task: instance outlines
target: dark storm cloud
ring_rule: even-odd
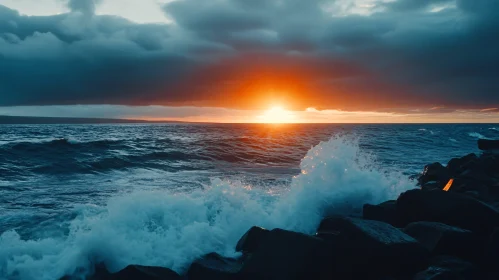
[[[303,101],[296,106],[337,107],[346,108],[435,106],[488,108],[499,105],[499,22],[494,15],[499,11],[498,0],[399,0],[391,3],[377,2],[368,15],[351,14],[360,8],[354,5],[343,5],[344,1],[298,0],[256,0],[252,1],[238,0],[207,1],[203,0],[180,0],[164,5],[164,12],[177,23],[171,25],[137,24],[118,17],[94,15],[96,1],[71,0],[67,3],[72,13],[47,17],[27,17],[0,5],[0,105],[63,104],[186,104],[234,107],[258,106],[249,102],[237,102],[239,95],[252,95],[245,90],[258,84],[300,92]]]
[[[167,25],[136,24],[117,17],[88,15],[90,5],[75,6],[76,12],[50,17],[26,17],[0,5],[0,105],[34,104],[119,103],[145,103],[166,96],[173,102],[179,98],[169,91],[168,85],[181,76],[197,63],[188,55],[194,51],[196,56],[205,52],[216,53],[220,47],[213,43],[171,37]]]

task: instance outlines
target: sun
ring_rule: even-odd
[[[279,106],[274,106],[268,110],[263,113],[262,115],[258,116],[258,122],[263,123],[291,123],[295,122],[296,116],[290,111],[284,109],[283,107]]]

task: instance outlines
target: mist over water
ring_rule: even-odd
[[[395,198],[400,192],[415,187],[409,176],[420,171],[425,164],[436,161],[446,162],[452,157],[476,151],[476,141],[479,137],[498,138],[499,133],[493,125],[219,125],[166,124],[162,125],[80,125],[0,126],[0,273],[0,279],[56,279],[67,274],[88,273],[95,263],[105,263],[110,270],[116,271],[130,264],[166,266],[182,273],[196,257],[214,251],[228,256],[235,255],[234,246],[241,235],[254,224],[268,228],[278,227],[312,234],[323,216],[333,213],[358,214],[364,203],[375,203]]]

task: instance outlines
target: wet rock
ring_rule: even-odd
[[[467,178],[460,177],[454,179],[452,186],[449,191],[452,192],[458,192],[483,201],[489,201],[489,192],[490,194],[489,188],[485,183],[477,181]]]
[[[441,164],[437,162],[433,163],[425,166],[422,174],[419,179],[419,184],[423,185],[429,182],[434,181],[440,182],[441,184],[445,184],[451,178],[451,174],[450,171]]]
[[[499,184],[495,184],[493,185],[488,187],[488,198],[490,202],[489,203],[499,210]]]
[[[250,257],[246,260],[241,272],[241,279],[273,279],[278,280],[283,279],[331,279],[331,274],[334,270],[336,264],[332,258],[333,251],[327,242],[318,238],[299,233],[278,229],[274,229],[267,234],[267,236]]]
[[[499,263],[499,228],[496,228],[491,235],[488,240],[485,252],[485,264],[489,269],[496,276],[495,279],[499,279],[499,268],[497,264]]]
[[[410,236],[398,229],[386,223],[372,220],[366,220],[344,217],[330,217],[322,221],[318,229],[318,233],[333,233],[329,236],[337,241],[334,244],[334,250],[341,253],[341,258],[339,266],[348,271],[354,279],[368,278],[373,279],[380,277],[394,276],[397,277],[411,275],[425,267],[429,252],[420,243]]]
[[[464,171],[465,170],[464,166],[470,162],[470,161],[475,160],[478,158],[476,154],[472,153],[460,158],[454,158],[449,161],[447,165],[447,169],[454,175],[458,175]]]
[[[421,189],[427,191],[442,190],[443,186],[443,181],[442,183],[438,182],[430,182],[423,184],[421,187]]]
[[[453,174],[460,174],[462,171],[461,166],[461,162],[459,158],[452,158],[447,164],[446,168]]]
[[[387,201],[377,205],[365,204],[363,207],[363,218],[369,220],[375,220],[383,222],[390,224],[394,226],[399,226],[399,218],[396,207],[396,203],[395,199],[390,201]]]
[[[188,280],[209,279],[226,280],[239,279],[238,274],[242,266],[242,262],[237,259],[229,258],[224,257],[216,253],[210,253],[195,261],[191,265],[187,273]]]
[[[470,230],[479,234],[489,234],[495,227],[499,225],[499,212],[485,203],[465,195],[453,192],[435,191],[427,192],[419,190],[410,190],[400,195],[397,201],[397,210],[401,218],[402,223],[407,224],[419,221],[429,221],[438,222],[457,227]]]
[[[477,141],[478,147],[481,150],[487,151],[490,150],[499,150],[499,140],[492,140],[484,139],[480,139]]]
[[[430,261],[430,266],[426,270],[419,273],[415,275],[414,280],[468,280],[483,279],[483,275],[477,267],[470,263],[462,260],[458,258],[450,256],[437,256]]]
[[[482,197],[482,196],[479,191],[473,190],[475,191],[465,191],[463,194],[471,197],[477,199],[481,199]]]
[[[486,168],[485,171],[490,175],[494,176],[498,176],[499,174],[499,157],[498,155],[488,154],[484,154],[480,159],[483,164]]]
[[[116,273],[110,275],[104,279],[115,280],[178,280],[183,279],[180,275],[170,269],[161,267],[154,267],[134,265],[129,265],[124,269]]]
[[[465,171],[458,177],[461,178],[466,179],[476,183],[486,184],[487,185],[491,185],[498,181],[491,177],[482,169],[469,169]]]
[[[436,222],[414,222],[405,227],[403,231],[417,240],[422,244],[434,255],[452,255],[471,261],[478,261],[483,252],[484,243],[481,237],[468,230],[463,229]]]
[[[269,231],[260,227],[258,227],[254,226],[244,234],[238,242],[236,246],[236,252],[250,253],[255,251],[262,242],[263,240],[267,235]]]

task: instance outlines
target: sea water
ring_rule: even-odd
[[[359,215],[364,203],[376,203],[395,198],[403,191],[417,187],[411,176],[420,172],[425,164],[437,161],[445,164],[450,158],[477,151],[476,140],[480,138],[499,138],[498,125],[434,125],[424,124],[402,125],[286,125],[236,124],[121,124],[113,125],[0,125],[0,279],[58,279],[64,275],[92,273],[93,265],[103,263],[111,271],[117,271],[129,264],[161,266],[184,272],[192,261],[206,253],[215,252],[228,256],[237,256],[234,247],[241,235],[254,225],[271,229],[275,227],[313,234],[322,217],[331,214]]]

